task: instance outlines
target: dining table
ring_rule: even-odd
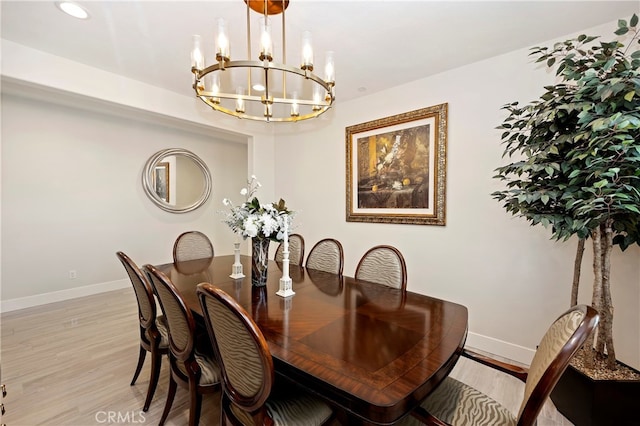
[[[233,254],[209,258],[157,265],[171,280],[195,315],[202,317],[202,311],[196,293],[197,284],[206,282],[220,288],[238,301],[256,323],[266,339],[273,358],[276,373],[304,387],[345,412],[351,424],[393,424],[407,415],[425,399],[451,371],[459,358],[467,336],[468,312],[466,306],[418,293],[397,289],[347,276],[339,275],[289,264],[289,274],[295,294],[286,298],[277,295],[283,272],[282,262],[269,261],[266,286],[252,286],[250,256],[239,256],[246,278],[231,279]],[[424,280],[428,277],[412,277],[407,283]]]

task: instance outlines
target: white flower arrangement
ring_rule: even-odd
[[[252,175],[247,187],[243,188],[240,192],[247,200],[239,206],[235,206],[228,198],[223,199],[223,204],[229,208],[223,221],[231,228],[233,232],[241,235],[243,239],[250,238],[267,239],[278,242],[283,241],[284,235],[284,224],[286,219],[290,227],[291,218],[294,213],[287,208],[283,199],[276,203],[266,204],[261,204],[258,199],[254,194],[261,185],[254,174]]]

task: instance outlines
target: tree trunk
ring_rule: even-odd
[[[601,341],[603,350],[600,352],[603,357],[606,349],[607,365],[610,370],[616,370],[616,358],[613,340],[613,308],[610,289],[610,279],[611,257],[613,233],[611,228],[612,220],[607,220],[604,226],[604,234],[602,234],[602,247],[603,251],[602,268],[602,299],[600,328],[598,334],[599,346]]]
[[[585,245],[585,239],[580,238],[578,242],[575,260],[574,265],[574,271],[571,294],[570,307],[577,305],[578,301],[579,284],[580,280],[581,267]]]
[[[600,313],[602,309],[602,234],[600,226],[592,230],[593,250],[593,266],[594,278],[592,300],[592,307]],[[593,368],[595,364],[595,351],[591,350],[594,348],[594,342],[597,346],[597,340],[599,337],[599,327],[596,333],[595,331],[587,340],[584,346],[586,350],[585,365],[588,368]]]

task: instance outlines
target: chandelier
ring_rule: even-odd
[[[192,66],[191,70],[194,75],[193,87],[198,97],[213,109],[235,117],[266,122],[295,122],[317,117],[329,109],[334,101],[335,72],[332,52],[327,52],[324,64],[324,80],[314,73],[314,59],[310,33],[306,30],[301,36],[300,67],[288,65],[286,61],[285,12],[290,0],[243,0],[246,4],[247,60],[232,60],[226,21],[221,18],[217,21],[216,53],[216,62],[206,67],[200,35],[194,35],[194,45],[191,55]],[[270,16],[281,14],[281,46],[280,57],[275,53],[271,33],[272,24]],[[263,15],[259,18],[260,33],[256,43],[257,60],[252,60],[251,19],[251,10]]]

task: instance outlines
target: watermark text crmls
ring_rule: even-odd
[[[146,420],[144,411],[98,411],[95,415],[95,419],[97,423],[104,424],[140,424],[145,423]]]

